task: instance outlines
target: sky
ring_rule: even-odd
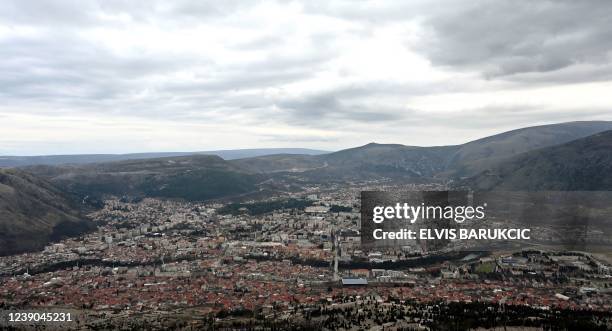
[[[257,1],[237,0],[210,1],[26,0],[2,0],[0,10],[0,155],[22,155],[212,150],[246,148],[295,147],[336,150],[374,142],[424,146],[457,144],[520,127],[579,120],[612,120],[612,1],[544,1],[374,1],[352,0]]]

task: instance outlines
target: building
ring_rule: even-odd
[[[367,286],[368,284],[368,282],[366,278],[342,278],[342,285],[345,286]]]

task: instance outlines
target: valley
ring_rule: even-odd
[[[237,202],[259,200],[280,195],[290,196],[310,186],[335,184],[339,189],[351,183],[367,183],[403,185],[413,184],[424,185],[428,184],[457,189],[496,190],[612,190],[610,149],[612,145],[611,122],[572,122],[519,129],[456,146],[424,147],[373,143],[340,151],[316,155],[296,154],[277,154],[228,160],[214,155],[189,155],[83,164],[35,165],[3,170],[5,180],[15,177],[15,173],[27,178],[27,185],[12,185],[5,183],[0,188],[3,203],[1,222],[6,225],[6,235],[0,250],[6,254],[24,249],[39,248],[51,239],[59,238],[50,230],[39,236],[29,235],[36,229],[50,229],[63,222],[75,222],[83,225],[83,231],[89,227],[88,223],[77,221],[78,214],[91,208],[99,208],[106,199],[114,197],[136,201],[149,197],[197,202],[204,201]],[[50,215],[41,214],[40,206],[45,205],[45,199],[63,202],[50,205]],[[19,235],[30,238],[15,245],[10,237]],[[32,207],[39,210],[34,218],[28,216]],[[25,226],[26,222],[40,224],[40,226]]]

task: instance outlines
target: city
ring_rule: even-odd
[[[124,198],[106,200],[103,208],[89,215],[98,227],[95,232],[49,244],[43,251],[0,257],[0,306],[4,309],[48,309],[73,311],[80,326],[89,328],[134,326],[156,328],[196,326],[221,328],[241,326],[346,329],[361,329],[383,324],[388,328],[407,329],[434,328],[445,319],[432,317],[442,309],[451,309],[452,304],[485,305],[488,310],[530,308],[533,326],[553,325],[553,319],[537,315],[555,312],[582,312],[591,327],[610,328],[612,305],[612,271],[608,262],[589,253],[548,251],[544,249],[525,249],[518,251],[475,251],[462,246],[427,252],[417,245],[379,251],[363,250],[360,242],[358,186],[332,189],[317,186],[268,201],[241,203],[195,203],[147,198],[137,200]],[[524,325],[525,316],[504,321],[510,325]],[[368,189],[391,189],[385,185],[369,183]],[[473,318],[474,326],[486,326],[484,319]],[[414,189],[432,188],[414,185]],[[494,319],[492,326],[503,322]]]
[[[612,10],[612,1],[394,0],[128,0],[1,0],[0,5],[0,207],[0,331],[34,330],[411,331],[612,331]]]

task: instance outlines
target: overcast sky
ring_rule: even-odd
[[[327,0],[281,1],[224,0],[220,1],[126,1],[104,0],[44,1],[2,0],[0,10],[0,155],[13,155],[179,151],[269,147],[301,147],[335,150],[373,142],[428,145],[456,144],[518,127],[576,120],[612,120],[612,1],[331,1]]]

